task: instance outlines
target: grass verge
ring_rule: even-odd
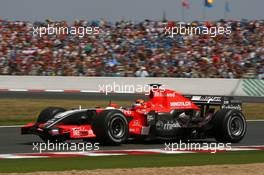
[[[83,108],[101,106],[106,106],[108,103],[108,101],[99,100],[64,100],[60,99],[56,100],[52,99],[0,99],[0,125],[14,125],[18,124],[18,125],[27,123],[35,120],[41,110],[49,106],[56,106],[63,107],[68,109],[73,108],[78,108],[80,105]],[[243,108],[245,115],[247,119],[264,119],[264,104],[258,103],[247,103],[243,104]],[[126,101],[116,101],[114,102],[122,106],[131,106],[131,100]]]
[[[19,172],[51,171],[83,170],[98,169],[123,168],[151,167],[164,167],[187,166],[214,165],[219,164],[237,164],[260,163],[264,163],[264,151],[250,151],[238,152],[233,152],[217,153],[215,154],[205,153],[164,155],[140,155],[118,156],[100,157],[58,158],[50,158],[32,159],[28,159],[0,160],[0,172],[4,173]]]

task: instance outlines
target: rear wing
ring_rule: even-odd
[[[217,96],[199,95],[185,95],[185,97],[189,99],[195,104],[199,106],[220,106],[221,109],[236,109],[241,111],[242,109],[242,103],[240,100],[236,100],[232,97],[226,96]]]

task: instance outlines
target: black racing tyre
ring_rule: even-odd
[[[49,119],[53,118],[56,114],[66,111],[64,108],[56,107],[49,107],[42,110],[42,111],[38,117],[37,122],[38,123],[44,123],[48,121]],[[61,137],[55,137],[48,134],[40,134],[39,137],[45,142],[62,142],[66,140],[65,138],[60,136]]]
[[[63,108],[57,107],[49,107],[47,108],[46,108],[43,110],[42,111],[38,117],[37,122],[38,123],[42,123],[46,122],[50,119],[54,117],[55,115],[59,113],[67,111]]]
[[[121,111],[117,110],[106,110],[101,112],[100,112],[98,116],[94,118],[92,125],[92,128],[96,136],[98,141],[102,144],[109,145],[119,145],[127,140],[128,136],[128,122],[125,116]]]
[[[246,133],[247,126],[245,118],[242,112],[238,110],[232,109],[220,109],[215,115],[213,121],[213,130],[215,138],[218,142],[229,143],[236,143],[242,140]]]

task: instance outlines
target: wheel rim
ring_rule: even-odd
[[[231,134],[235,136],[239,136],[243,133],[244,129],[244,124],[243,120],[239,117],[237,116],[233,116],[235,117],[232,117],[229,124],[230,132]]]
[[[110,124],[110,130],[111,128],[110,132],[113,137],[118,139],[123,137],[125,133],[125,128],[124,124],[125,125],[123,120],[119,118],[116,118],[112,119],[112,120]]]

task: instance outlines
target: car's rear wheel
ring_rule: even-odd
[[[96,118],[95,116],[92,126],[92,128],[97,138],[100,142],[100,143],[110,145],[118,145],[122,143],[127,140],[128,134],[128,122],[125,116],[121,111],[115,110],[105,110],[100,113]]]
[[[227,142],[236,143],[242,140],[245,135],[246,131],[246,127],[247,127],[245,118],[242,112],[238,110],[230,109],[221,109],[215,114],[214,119],[213,125],[213,130],[215,138],[217,141],[227,143]]]

